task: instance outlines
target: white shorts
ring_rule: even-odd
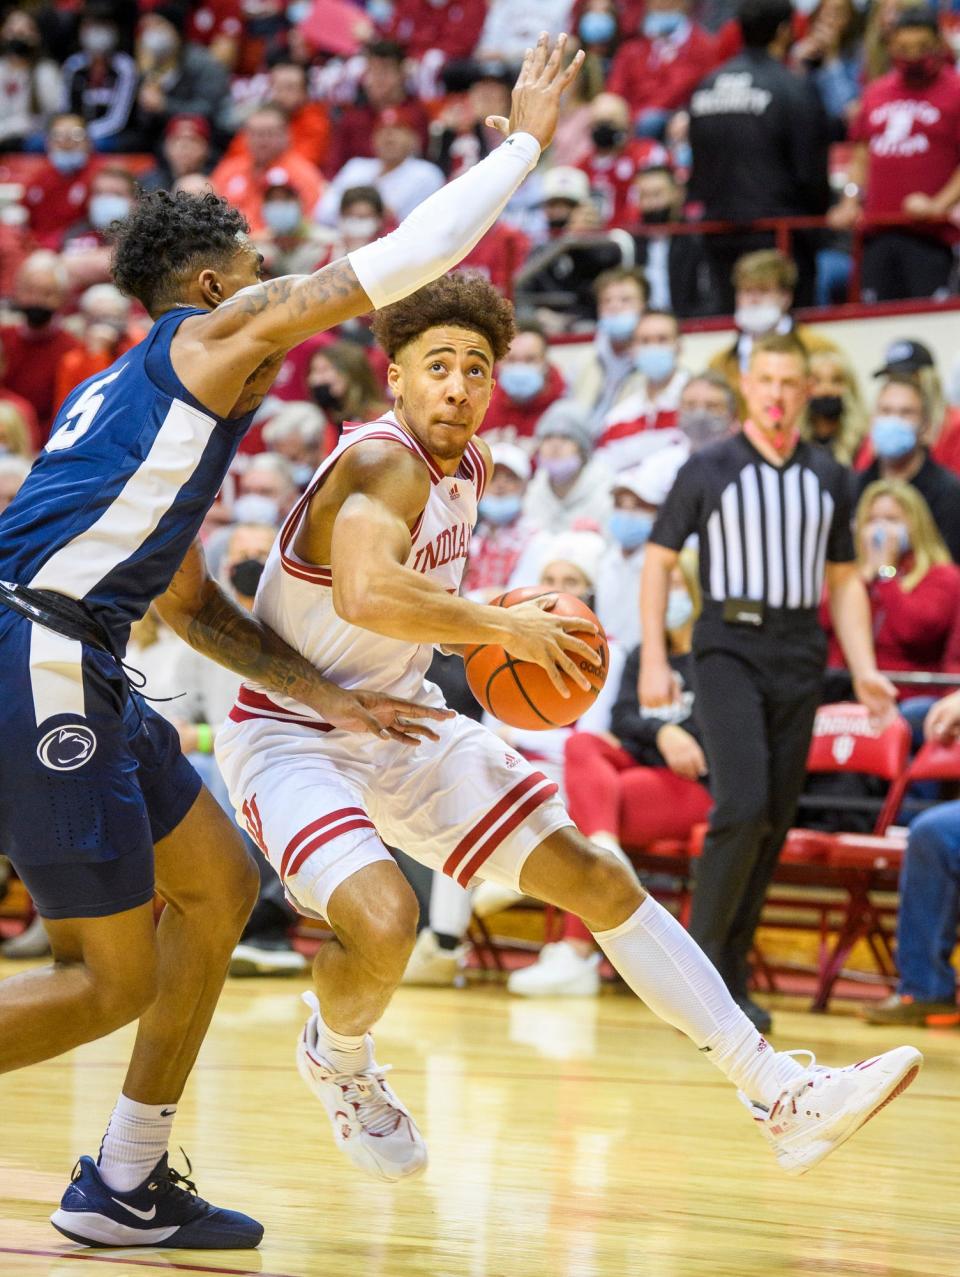
[[[216,754],[238,817],[276,870],[294,904],[304,913],[324,917],[331,894],[341,883],[367,865],[392,858],[385,845],[398,848],[429,868],[444,872],[464,886],[486,878],[518,890],[521,869],[529,853],[553,832],[573,824],[551,781],[485,727],[460,715],[431,725],[441,739],[410,746],[369,736],[267,719],[227,720],[217,734]]]

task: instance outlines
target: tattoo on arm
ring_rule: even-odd
[[[203,603],[189,618],[181,636],[196,650],[244,678],[255,682],[275,693],[302,701],[308,688],[315,689],[324,681],[309,663],[257,617],[238,606],[218,587],[211,583]]]
[[[259,315],[269,309],[287,305],[292,318],[305,318],[318,308],[334,300],[348,301],[357,296],[360,286],[349,261],[343,257],[311,275],[292,275],[280,277],[246,289],[224,304],[237,307],[241,314],[250,317]]]

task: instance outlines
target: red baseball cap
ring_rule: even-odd
[[[167,124],[164,133],[164,139],[180,135],[190,134],[201,137],[208,142],[211,137],[211,128],[209,123],[203,116],[192,114],[180,114],[172,117]]]
[[[373,126],[373,131],[383,127],[402,127],[418,134],[420,121],[419,116],[415,108],[407,105],[385,107],[377,114]]]

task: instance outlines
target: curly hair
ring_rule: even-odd
[[[174,195],[161,190],[144,195],[125,218],[112,224],[109,234],[114,245],[112,272],[117,287],[126,295],[137,298],[152,315],[165,304],[179,300],[178,292],[191,272],[225,265],[240,247],[239,236],[249,231],[248,223],[242,214],[224,199],[212,194],[192,195],[181,192]]]
[[[481,334],[490,343],[496,362],[507,353],[516,331],[513,307],[486,278],[477,273],[454,272],[436,280],[405,298],[378,311],[373,320],[373,334],[391,360],[406,346],[429,329],[436,327],[461,327]]]

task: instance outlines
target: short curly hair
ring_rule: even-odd
[[[193,195],[182,192],[173,195],[161,190],[144,195],[134,206],[130,214],[110,227],[110,237],[114,245],[113,278],[121,293],[138,299],[152,315],[166,305],[182,299],[180,293],[192,272],[225,265],[241,246],[239,237],[250,230],[245,217],[224,199],[213,194]]]
[[[378,311],[373,320],[374,336],[391,360],[406,346],[427,330],[436,327],[459,327],[477,332],[487,339],[497,362],[506,354],[516,332],[513,306],[483,275],[469,272],[454,272],[436,280],[405,298]]]

